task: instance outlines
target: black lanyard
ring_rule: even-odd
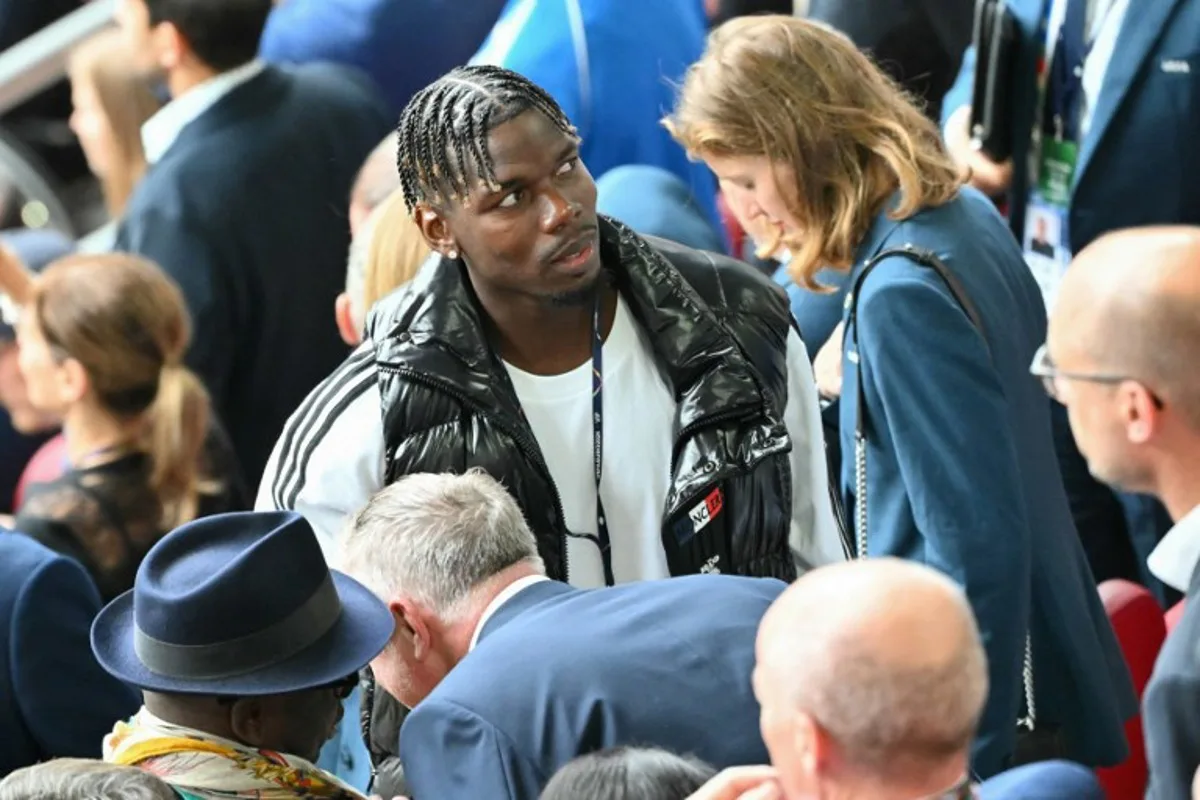
[[[593,542],[600,550],[600,558],[604,565],[604,583],[607,587],[616,585],[616,579],[613,575],[612,556],[612,541],[608,536],[608,517],[604,512],[604,501],[600,499],[600,479],[604,473],[604,334],[600,327],[600,306],[604,292],[596,290],[596,303],[592,310],[592,467],[596,480],[596,535],[585,533],[570,534],[578,538]]]
[[[598,287],[593,312],[592,361],[592,384],[593,460],[596,491],[597,531],[596,535],[576,534],[578,538],[586,539],[596,544],[600,551],[603,565],[605,582],[608,587],[616,584],[612,565],[611,542],[608,529],[606,514],[601,497],[601,488],[603,453],[603,335],[601,323],[601,309],[603,293]]]

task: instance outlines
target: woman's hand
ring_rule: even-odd
[[[783,793],[777,781],[777,773],[772,766],[745,766],[725,769],[691,796],[687,800],[783,800]]]
[[[820,350],[814,360],[814,370],[818,391],[823,398],[834,399],[839,398],[842,390],[843,343],[844,323],[839,323],[825,344]]]

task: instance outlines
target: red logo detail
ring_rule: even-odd
[[[716,516],[723,509],[723,493],[719,487],[711,492],[705,499],[705,505],[710,519]]]

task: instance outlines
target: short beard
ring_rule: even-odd
[[[575,308],[588,306],[594,303],[599,291],[610,282],[607,271],[601,269],[595,278],[590,284],[573,290],[546,295],[547,303],[553,307],[562,308]]]

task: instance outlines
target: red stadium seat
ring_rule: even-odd
[[[1161,607],[1153,596],[1146,588],[1125,580],[1113,579],[1099,585],[1100,595],[1128,666],[1139,701],[1149,680],[1153,667],[1166,636],[1166,628]],[[1148,773],[1140,715],[1126,721],[1125,730],[1130,753],[1126,761],[1114,767],[1097,769],[1097,774],[1109,800],[1143,800]]]
[[[13,508],[19,511],[28,485],[55,480],[63,474],[67,458],[66,441],[60,433],[46,442],[34,455],[26,466],[19,481],[14,495]]]

